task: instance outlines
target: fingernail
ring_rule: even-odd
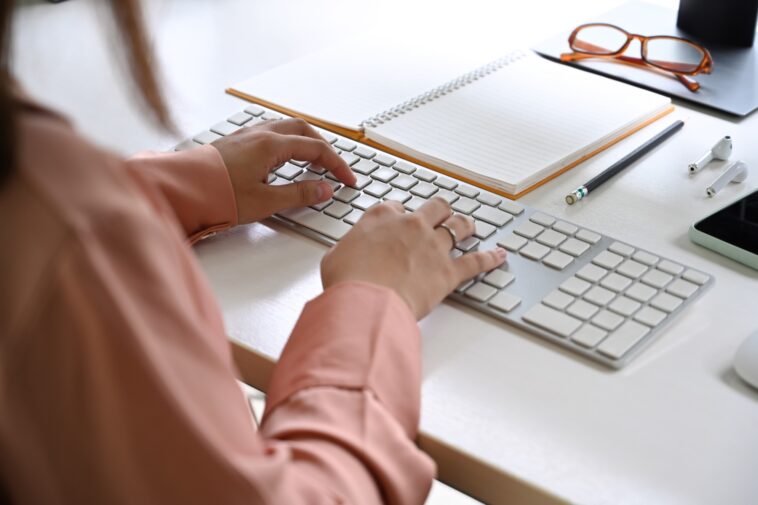
[[[500,258],[505,258],[507,253],[505,249],[500,247],[497,247],[495,250],[497,254]]]

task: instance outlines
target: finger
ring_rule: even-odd
[[[347,185],[352,186],[356,184],[357,180],[354,174],[347,164],[326,141],[302,136],[277,134],[276,138],[278,158],[288,160],[292,159],[311,162],[332,172],[339,180]]]
[[[320,140],[324,140],[324,138],[310,125],[305,121],[299,118],[288,118],[286,119],[264,123],[263,122],[262,127],[273,132],[286,135],[295,135],[304,136]]]
[[[492,250],[486,251],[479,251],[468,253],[454,260],[455,268],[458,274],[458,279],[456,279],[456,285],[466,280],[470,279],[483,272],[489,271],[496,268],[504,262],[506,258],[506,250],[498,247]]]
[[[366,215],[373,216],[379,216],[390,213],[397,214],[401,214],[405,212],[405,209],[403,205],[396,201],[385,201],[373,206],[366,211]]]
[[[444,250],[450,250],[454,248],[457,243],[463,241],[474,233],[475,229],[473,219],[459,214],[455,214],[443,222],[452,232],[452,234],[442,226],[438,226],[435,231],[436,240]],[[455,241],[453,244],[453,234],[455,237]]]
[[[271,212],[277,212],[283,209],[305,207],[310,206],[327,200],[332,197],[333,192],[330,185],[323,181],[305,181],[277,186],[267,186],[265,192],[264,198],[268,198],[273,203]]]
[[[452,211],[448,202],[442,198],[434,197],[421,206],[415,213],[431,226],[436,227],[445,220],[450,217]]]

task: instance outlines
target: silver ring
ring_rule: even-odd
[[[442,223],[437,227],[445,229],[448,233],[452,241],[452,244],[451,249],[453,249],[456,245],[458,241],[457,238],[456,232],[448,225],[444,223]]]

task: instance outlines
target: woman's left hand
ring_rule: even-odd
[[[235,194],[239,224],[261,220],[283,209],[309,206],[332,198],[332,187],[326,181],[305,181],[273,186],[266,183],[269,173],[283,163],[292,159],[310,162],[332,172],[343,184],[352,185],[356,183],[355,175],[346,163],[315,129],[301,119],[286,119],[265,122],[249,128],[244,128],[233,134],[219,139],[212,144],[220,153],[226,165]]]

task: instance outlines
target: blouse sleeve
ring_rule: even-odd
[[[145,152],[127,160],[126,167],[129,174],[141,187],[142,191],[159,209],[166,204],[182,227],[185,234],[192,243],[210,234],[230,228],[237,224],[237,210],[233,188],[224,161],[216,148],[209,144],[192,150],[167,153]]]

